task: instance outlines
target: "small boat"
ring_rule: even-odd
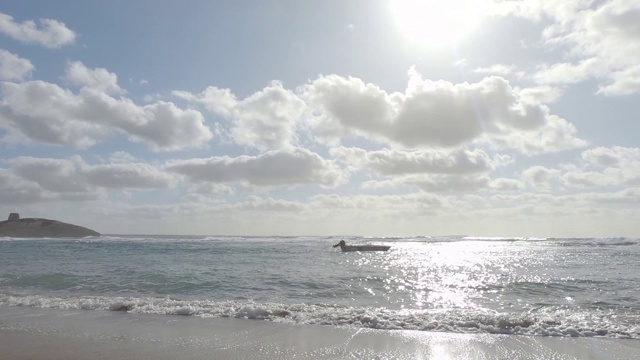
[[[390,249],[390,246],[380,245],[346,245],[345,241],[341,240],[338,244],[332,246],[335,247],[340,247],[343,252],[366,251],[386,251]]]

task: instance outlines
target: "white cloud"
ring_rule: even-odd
[[[629,148],[616,146],[611,148],[601,147],[591,149],[584,151],[581,155],[582,158],[589,163],[601,167],[615,167],[619,168],[637,165],[640,160],[640,148]]]
[[[114,94],[122,93],[124,92],[117,83],[117,75],[108,71],[104,68],[88,69],[82,62],[77,61],[68,63],[66,75],[66,79],[71,83],[78,86],[85,86],[105,93]]]
[[[501,192],[508,191],[513,191],[522,190],[525,188],[525,184],[521,181],[516,179],[501,178],[497,178],[490,181],[489,186],[490,189]]]
[[[47,194],[46,191],[35,183],[25,180],[8,170],[0,168],[0,203],[5,204],[17,204],[21,205],[51,200],[53,199],[53,194]]]
[[[204,91],[199,94],[195,94],[185,91],[172,91],[172,95],[196,104],[202,105],[208,110],[216,113],[222,116],[230,117],[232,109],[237,106],[238,102],[235,96],[230,89],[222,89],[211,86],[205,89]]]
[[[640,75],[637,69],[640,57],[640,3],[636,1],[620,0],[595,1],[585,0],[570,0],[559,2],[536,0],[528,1],[504,1],[498,5],[500,12],[546,22],[551,19],[552,24],[547,26],[543,34],[544,44],[565,50],[566,56],[574,61],[549,65],[540,70],[534,77],[539,83],[558,83],[571,84],[591,78],[597,78],[602,80],[599,93],[606,95],[622,95],[634,93],[640,90]]]
[[[620,191],[608,193],[588,193],[583,195],[587,200],[595,204],[616,205],[614,204],[632,205],[636,205],[640,203],[640,187],[635,187],[631,188],[628,188]],[[636,227],[638,222],[635,222]],[[636,220],[638,218],[636,215]]]
[[[112,130],[118,130],[128,135],[132,141],[145,141],[152,149],[161,151],[176,150],[204,145],[214,136],[204,124],[204,117],[196,110],[183,110],[170,103],[161,101],[143,106],[136,105],[130,99],[122,98],[116,99],[98,90],[86,87],[82,88],[78,95],[57,85],[39,81],[32,81],[23,83],[4,83],[2,87],[3,99],[0,105],[0,125],[37,141],[52,144],[63,144],[85,149],[104,139]]]
[[[455,67],[466,67],[468,64],[468,60],[464,58],[462,58],[455,61],[454,61],[452,65]]]
[[[395,177],[388,180],[377,181],[375,180],[364,182],[362,186],[363,189],[375,189],[386,188],[395,189],[403,187],[417,188],[423,191],[431,193],[440,192],[459,192],[498,191],[498,192],[522,190],[524,185],[520,180],[502,178],[492,179],[486,174],[421,174],[419,175],[412,175]]]
[[[615,188],[640,186],[640,148],[613,147],[609,148],[599,147],[584,151],[581,155],[582,160],[576,164],[566,164],[560,169],[554,169],[541,166],[534,166],[522,172],[521,179],[538,190],[547,191],[553,190],[555,185],[562,185],[569,188],[577,188],[582,189],[600,187],[611,187]]]
[[[0,49],[0,80],[17,81],[21,81],[25,78],[30,77],[35,68],[31,62],[27,59],[22,58],[6,50]]]
[[[483,67],[477,68],[473,71],[476,73],[495,75],[507,75],[513,72],[515,66],[511,66],[502,64],[495,64],[489,67]]]
[[[227,207],[232,210],[249,211],[278,212],[285,212],[298,213],[307,209],[307,207],[302,203],[295,201],[289,201],[281,199],[263,198],[254,195],[250,195],[245,201]]]
[[[362,80],[352,77],[346,78],[336,75],[330,75],[317,79],[307,86],[305,97],[314,111],[325,116],[317,117],[312,123],[318,136],[339,137],[356,133],[363,135],[369,134],[382,137],[377,133],[385,131],[394,115],[391,104],[393,100],[385,91],[372,84],[365,84]]]
[[[65,24],[59,21],[51,19],[39,19],[41,25],[40,29],[34,21],[30,20],[19,23],[15,22],[13,17],[0,12],[0,32],[5,34],[16,40],[26,43],[35,43],[50,48],[57,48],[65,45],[74,43],[76,35],[73,31],[67,28]]]
[[[0,168],[0,203],[11,206],[18,204],[22,206],[29,204],[59,202],[74,202],[78,208],[77,202],[89,202],[107,199],[110,190],[147,190],[162,189],[174,186],[177,180],[175,176],[163,172],[158,168],[144,163],[89,165],[78,156],[65,159],[21,157],[8,160],[9,168],[5,169]]]
[[[574,126],[558,116],[549,114],[549,110],[544,104],[532,103],[530,96],[523,102],[517,90],[501,77],[488,77],[475,84],[454,84],[444,81],[425,80],[412,69],[410,73],[409,86],[406,92],[389,94],[373,84],[366,84],[358,78],[345,78],[335,75],[322,77],[309,84],[305,89],[305,95],[315,115],[310,122],[318,137],[323,137],[334,143],[341,137],[355,135],[409,148],[428,147],[455,147],[476,142],[481,143],[489,142],[518,150],[530,154],[559,151],[584,146],[585,142],[575,136],[577,131]]]
[[[534,155],[573,149],[580,148],[587,146],[587,142],[577,137],[577,130],[574,125],[564,119],[554,115],[547,116],[547,123],[537,131],[532,133],[522,132],[515,132],[501,138],[495,138],[491,140],[492,145],[502,143],[504,147],[517,149],[522,152],[529,155]]]
[[[143,163],[112,164],[92,165],[86,164],[79,156],[68,159],[60,159],[21,157],[10,160],[12,172],[23,179],[37,184],[43,189],[57,193],[67,193],[90,194],[99,190],[97,188],[108,189],[154,189],[169,188],[176,183],[175,177],[165,173],[151,165]]]
[[[489,188],[490,178],[486,175],[480,175],[476,174],[468,175],[453,175],[433,174],[434,175],[418,176],[410,176],[395,179],[394,182],[402,184],[415,186],[424,191],[431,192],[443,192],[447,191],[464,192],[468,192],[481,190]]]
[[[311,198],[309,202],[309,208],[313,211],[340,216],[350,213],[361,217],[363,212],[369,213],[371,216],[381,220],[390,217],[394,218],[397,217],[402,218],[409,214],[421,214],[420,208],[427,208],[431,211],[451,210],[455,207],[451,202],[451,198],[439,195],[421,192],[401,195],[385,195],[381,196],[369,195],[355,195],[343,196],[334,194],[330,195],[316,195]],[[356,213],[361,211],[361,215]],[[352,215],[348,217],[352,219]]]
[[[262,186],[291,185],[300,184],[318,184],[325,187],[334,187],[344,182],[346,175],[333,163],[306,149],[296,148],[292,150],[278,151],[272,151],[256,156],[241,156],[233,158],[227,156],[202,159],[174,160],[167,163],[166,170],[184,175],[193,183],[209,182],[216,183],[241,182],[249,185]]]
[[[110,163],[114,163],[118,164],[123,163],[131,163],[136,162],[138,161],[136,157],[125,151],[116,151],[109,155],[108,162]]]
[[[552,103],[559,99],[563,95],[564,91],[563,89],[546,85],[534,87],[524,88],[516,88],[516,90],[520,96],[520,97],[523,102],[527,102],[535,104],[543,103],[545,104]]]
[[[566,186],[576,188],[589,188],[606,185],[608,182],[607,177],[602,173],[591,171],[569,171],[562,175],[561,179],[563,184]]]
[[[306,234],[329,235],[359,234],[367,236],[400,236],[465,234],[481,236],[494,236],[499,233],[505,236],[608,236],[634,233],[640,212],[632,207],[640,201],[640,190],[631,188],[616,192],[588,193],[560,196],[548,194],[507,194],[499,193],[489,196],[452,196],[419,191],[414,193],[384,196],[323,194],[296,201],[250,195],[233,203],[226,202],[224,198],[208,197],[209,201],[192,201],[155,205],[137,205],[105,201],[98,201],[79,205],[73,202],[72,207],[84,219],[82,225],[98,229],[92,222],[104,229],[116,229],[122,233],[164,233],[246,235],[295,235]],[[16,210],[11,206],[4,206],[5,212]],[[616,209],[621,205],[628,209]]]
[[[526,183],[541,191],[550,191],[553,186],[552,180],[558,180],[561,172],[559,170],[547,168],[543,166],[533,166],[524,171],[521,176],[521,179]]]
[[[190,187],[189,192],[194,193],[201,195],[230,195],[234,194],[233,189],[229,186],[223,184],[206,182],[207,183],[201,183],[194,185]]]
[[[355,168],[369,168],[382,175],[400,175],[425,173],[448,174],[465,174],[491,171],[497,166],[508,163],[511,159],[500,157],[493,160],[483,151],[478,149],[472,151],[459,149],[450,151],[440,150],[428,150],[410,151],[386,149],[375,151],[367,151],[363,149],[355,148],[337,147],[330,150],[331,155],[337,159],[344,162]]]
[[[608,95],[627,95],[637,93],[640,89],[640,65],[623,69],[623,70],[614,72],[611,76],[613,82],[608,85],[601,85],[598,91],[599,94]]]
[[[582,158],[585,162],[585,167],[568,171],[564,174],[563,179],[567,186],[581,187],[612,186],[640,186],[640,148],[630,148],[617,146],[609,148],[600,147],[587,150],[582,153]]]
[[[295,139],[295,127],[306,108],[306,104],[296,95],[292,91],[284,89],[280,82],[274,81],[267,87],[240,101],[236,99],[229,89],[221,89],[214,87],[208,87],[203,93],[196,95],[182,91],[174,91],[173,95],[204,106],[209,110],[214,112],[231,120],[233,124],[229,134],[238,145],[256,148],[263,151],[270,150],[286,149],[294,145]]]
[[[606,74],[608,70],[607,66],[603,60],[599,58],[591,58],[580,61],[576,64],[570,63],[558,63],[551,65],[543,65],[534,75],[534,80],[541,84],[572,84],[577,83],[592,77],[597,77]]]
[[[129,163],[125,164],[111,164],[88,166],[82,169],[82,174],[91,185],[105,188],[126,189],[159,189],[172,187],[176,182],[174,177],[161,171],[157,168],[151,165],[144,163]]]
[[[50,191],[58,193],[88,193],[92,191],[90,186],[83,177],[78,176],[79,168],[83,166],[83,162],[78,156],[70,159],[59,159],[20,157],[9,161],[12,166],[12,171],[23,179],[36,183],[44,189]]]
[[[81,97],[74,95],[70,92],[55,85],[39,81],[33,81],[21,84],[11,83],[2,84],[3,97],[0,106],[0,126],[6,128],[24,136],[29,139],[44,143],[69,145],[80,148],[86,148],[93,145],[104,138],[108,131],[104,126],[90,122],[91,119],[84,119],[74,116],[70,116],[73,108],[79,107],[83,102]]]

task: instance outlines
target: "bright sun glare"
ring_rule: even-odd
[[[485,13],[486,2],[482,0],[391,0],[390,4],[396,22],[404,34],[412,41],[424,47],[439,47],[453,44],[469,34],[476,29]]]

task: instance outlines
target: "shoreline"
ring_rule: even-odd
[[[152,359],[156,360],[175,359],[285,359],[293,358],[322,359],[354,358],[359,359],[489,359],[598,359],[627,360],[640,359],[640,340],[627,339],[552,337],[480,334],[462,334],[401,330],[393,331],[346,328],[318,325],[295,325],[266,321],[225,318],[206,318],[127,313],[110,311],[60,310],[0,306],[0,357],[17,360],[37,359]]]

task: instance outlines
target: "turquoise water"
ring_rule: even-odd
[[[496,239],[460,237],[406,238],[236,237],[105,236],[85,239],[0,239],[0,305],[69,309],[85,309],[89,311],[125,310],[130,312],[209,317],[238,317],[295,323],[376,328],[478,333],[506,333],[554,336],[595,336],[640,338],[640,290],[637,285],[640,266],[640,241],[633,239]],[[351,244],[370,243],[391,245],[389,252],[343,253],[330,246],[342,239]]]

